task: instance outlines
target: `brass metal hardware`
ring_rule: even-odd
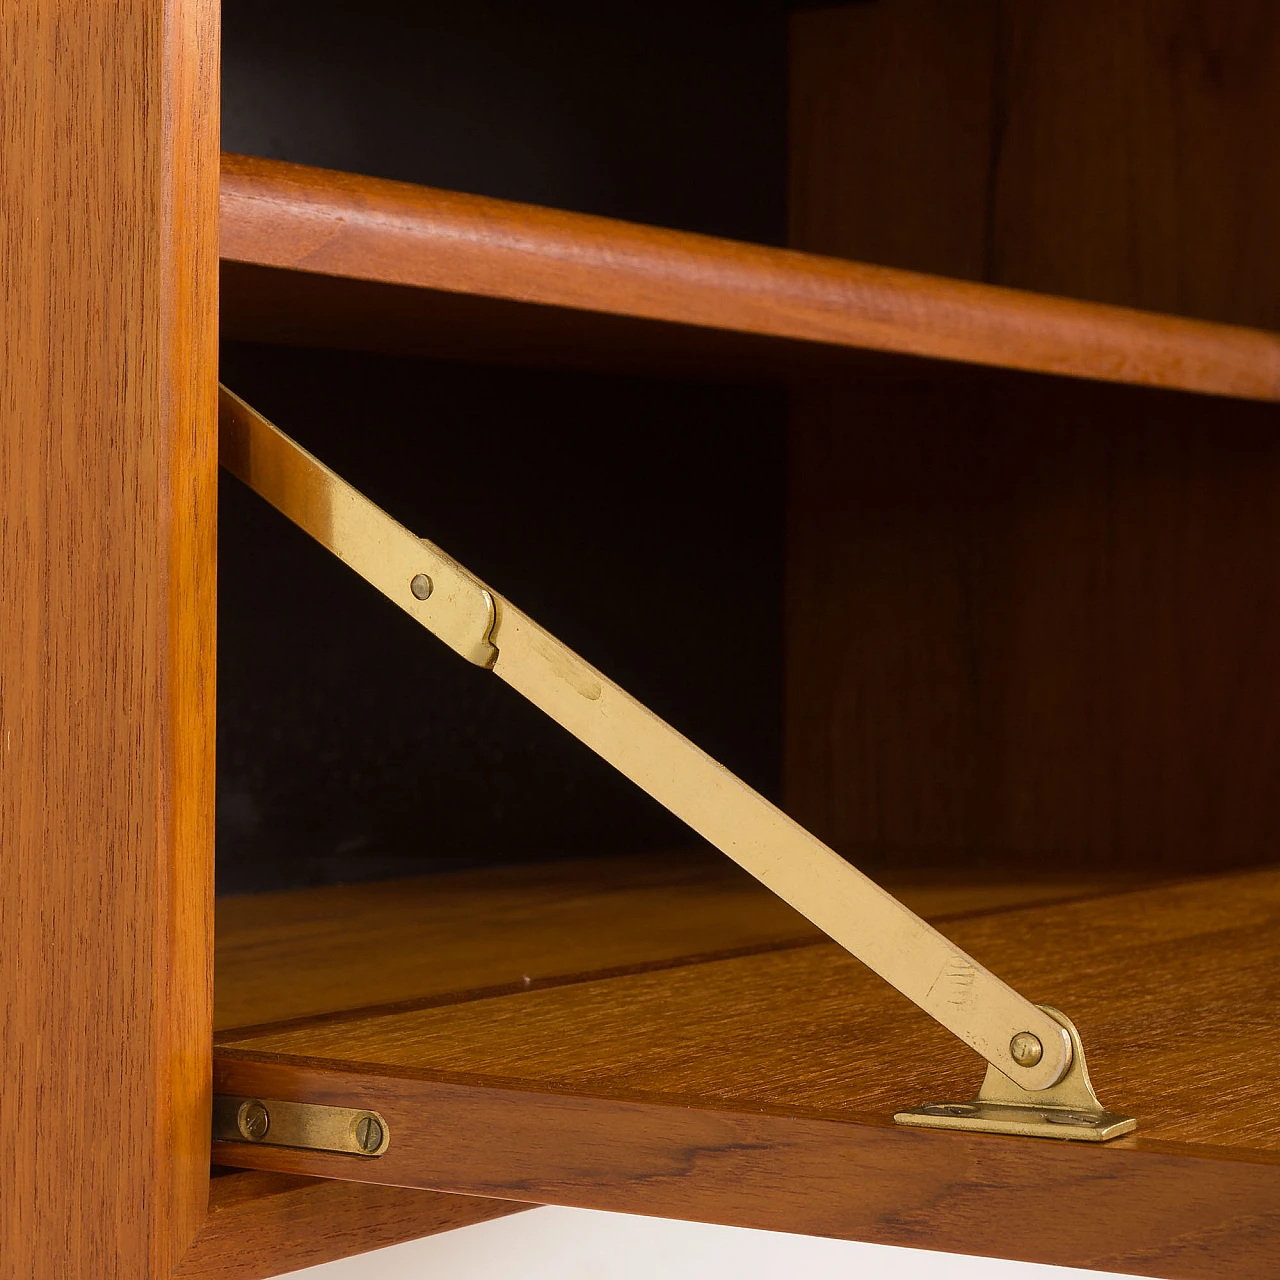
[[[1083,1078],[1088,1097],[1063,1106],[1098,1108],[1084,1074],[1071,1074],[1081,1050],[1067,1020],[1025,999],[876,884],[428,541],[413,535],[224,387],[220,389],[221,459],[225,466],[462,656],[487,667],[986,1059],[991,1066],[982,1092],[992,1089],[992,1072],[1007,1079],[1019,1098]],[[1097,1127],[1067,1123],[1058,1117],[1063,1136],[1099,1138]],[[427,575],[435,586],[425,601],[404,587]],[[950,1127],[978,1127],[951,1111],[929,1115]]]
[[[1025,1067],[1034,1066],[1041,1059],[1043,1052],[1043,1046],[1037,1037],[1027,1032],[1021,1032],[1013,1037],[1010,1044],[1010,1055],[1017,1064]]]
[[[1055,1086],[1037,1093],[1022,1089],[991,1065],[977,1096],[970,1102],[935,1103],[895,1114],[896,1123],[917,1127],[970,1130],[980,1132],[1101,1142],[1134,1131],[1137,1120],[1110,1112],[1100,1105],[1091,1083],[1078,1033],[1069,1019],[1055,1008],[1040,1006],[1065,1028],[1073,1044],[1073,1057],[1067,1073]]]
[[[249,1141],[258,1142],[265,1138],[270,1124],[270,1114],[261,1102],[255,1100],[242,1103],[236,1112],[236,1126],[240,1136]]]
[[[272,1100],[215,1095],[213,1111],[213,1137],[214,1141],[237,1142],[378,1157],[385,1153],[390,1143],[390,1132],[385,1120],[374,1111]]]
[[[225,388],[221,388],[220,462],[228,469],[468,661],[485,668],[492,667],[498,653],[490,639],[495,621],[495,601],[486,587],[432,543],[416,538],[323,464],[269,424]],[[423,599],[411,587],[418,576],[427,577],[432,588]]]

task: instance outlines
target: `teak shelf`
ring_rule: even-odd
[[[948,921],[947,934],[1028,992],[1066,991],[1110,1103],[1142,1116],[1142,1130],[1099,1151],[1051,1142],[1014,1160],[977,1136],[896,1130],[886,1118],[907,1099],[968,1096],[979,1083],[974,1056],[835,946],[812,936],[742,947],[737,955],[685,957],[598,974],[579,972],[471,992],[427,992],[421,999],[218,1035],[214,1087],[228,1094],[377,1108],[396,1138],[382,1159],[215,1144],[215,1157],[282,1171],[356,1180],[367,1177],[473,1195],[588,1206],[1152,1274],[1183,1267],[1188,1251],[1213,1251],[1212,1267],[1247,1265],[1280,1211],[1280,1141],[1271,1104],[1280,1074],[1259,1047],[1273,1025],[1280,875],[1271,871],[1078,900],[1052,908],[999,908]],[[1179,999],[1149,977],[1155,968],[1181,975]]]
[[[1280,1072],[1270,1051],[1280,999],[1280,803],[1274,783],[1280,700],[1271,657],[1280,641],[1280,264],[1272,233],[1280,191],[1257,153],[1279,106],[1280,39],[1262,18],[1206,33],[1157,0],[1135,26],[1099,4],[1060,18],[1021,2],[980,18],[889,0],[791,15],[791,248],[764,246],[219,151],[216,0],[37,0],[11,20],[0,187],[6,227],[0,449],[0,897],[0,1277],[249,1280],[553,1202],[1194,1280],[1267,1280],[1280,1253]],[[786,389],[785,808],[1033,1000],[1058,1005],[1079,1024],[1098,1091],[1141,1128],[1100,1146],[898,1128],[894,1110],[977,1090],[982,1062],[768,893],[707,848],[563,860],[213,900],[218,336],[250,342]],[[394,1137],[378,1158],[210,1141],[213,1093],[378,1110]],[[1217,66],[1245,68],[1224,95]]]
[[[643,370],[787,376],[867,372],[895,357],[963,363],[1265,400],[1280,399],[1280,337],[1269,333],[1081,302],[501,201],[241,156],[222,157],[221,244],[224,334],[245,339],[447,356],[580,364]]]

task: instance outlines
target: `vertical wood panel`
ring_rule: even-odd
[[[211,0],[23,0],[0,17],[0,216],[3,226],[0,464],[0,906],[0,1051],[5,1069],[0,1104],[0,1274],[16,1279],[167,1276],[206,1209],[213,702],[217,144],[217,5]]]
[[[1002,124],[990,206],[992,252],[986,277],[993,282],[1262,327],[1280,328],[1280,252],[1274,228],[1280,215],[1280,172],[1274,141],[1280,131],[1280,9],[1270,0],[1134,0],[1124,4],[1095,0],[1064,6],[1005,0],[998,111]]]
[[[792,17],[791,242],[798,248],[1030,289],[1244,324],[1280,329],[1280,248],[1273,230],[1280,216],[1280,166],[1273,161],[1280,120],[1280,10],[1269,0],[1129,0],[1047,5],[1034,0],[879,0]]]
[[[868,3],[796,13],[791,18],[790,159],[790,244],[813,252],[969,279],[983,279],[987,208],[994,128],[992,86],[995,74],[999,0],[878,0]]]
[[[968,386],[813,391],[798,402],[790,451],[786,801],[797,818],[868,866],[1052,864],[1060,868],[1146,866],[1178,871],[1273,861],[1280,836],[1280,797],[1273,780],[1280,750],[1280,683],[1272,656],[1280,643],[1280,424],[1274,407],[1007,375],[976,378]]]
[[[791,429],[786,798],[799,819],[865,861],[1049,860],[1079,867],[1122,860],[1176,869],[1274,859],[1280,815],[1269,774],[1276,756],[1280,690],[1267,655],[1280,638],[1277,524],[1280,476],[1273,410],[1020,378],[797,397]],[[792,16],[792,243],[799,248],[1092,299],[1280,329],[1280,167],[1271,161],[1280,120],[1280,9],[1264,0],[1143,0],[1047,5],[1031,0],[880,0]]]

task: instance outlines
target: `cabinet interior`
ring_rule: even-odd
[[[274,82],[263,67],[374,66],[391,47],[378,23],[345,55],[323,20],[300,53],[230,10],[227,126],[223,164],[222,381],[417,533],[429,537],[1033,999],[1061,1003],[1080,1023],[1100,1087],[1161,1143],[1259,1153],[1280,1143],[1268,1112],[1191,1110],[1184,1032],[1218,1063],[1254,1075],[1212,1014],[1225,1001],[1240,1027],[1265,1022],[1280,806],[1271,776],[1280,723],[1280,524],[1280,344],[1254,290],[1212,292],[1197,258],[1179,286],[1046,267],[1060,224],[1031,246],[1021,180],[1031,167],[1020,99],[1008,174],[977,193],[969,162],[1000,115],[956,59],[1006,56],[996,32],[888,1],[786,14],[781,6],[695,6],[684,53],[661,6],[649,36],[634,9],[549,11],[573,75],[508,79],[527,28],[515,20],[481,48],[472,16],[419,16],[480,86],[506,85],[487,115],[409,39],[391,60],[403,75],[431,64],[426,110],[382,86],[356,111],[350,86],[310,121],[319,81]],[[691,1207],[615,1169],[585,1173],[553,1142],[565,1098],[608,1128],[629,1103],[880,1127],[894,1106],[977,1086],[976,1059],[503,685],[460,661],[226,474],[221,491],[216,1079],[243,1091],[384,1088],[387,1107],[486,1106],[523,1090],[534,1145],[497,1171],[442,1153],[436,1183],[405,1165],[402,1185],[535,1202],[555,1200],[912,1243],[910,1231],[850,1220],[800,1175],[776,1212],[734,1200],[732,1171]],[[874,48],[925,61],[973,107],[934,138],[906,126],[938,106],[867,64]],[[951,1246],[1088,1266],[1114,1256],[958,1233]],[[246,1154],[279,1173],[363,1178],[318,1156]],[[1055,51],[1075,37],[1022,14],[1018,37]],[[575,154],[555,155],[541,126],[567,117]],[[461,113],[474,147],[443,140]],[[1175,1010],[1167,990],[1195,955]],[[1201,1022],[1178,1022],[1193,987]],[[1235,902],[1254,925],[1220,923]]]

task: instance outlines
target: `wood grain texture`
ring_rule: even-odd
[[[1141,1119],[1138,1134],[1101,1147],[898,1130],[887,1119],[898,1106],[971,1096],[982,1073],[975,1057],[834,946],[813,946],[259,1036],[218,1049],[216,1087],[227,1092],[377,1107],[389,1120],[393,1145],[379,1161],[218,1144],[218,1157],[276,1169],[716,1221],[1170,1277],[1270,1276],[1280,1225],[1280,1066],[1258,1047],[1270,1036],[1280,992],[1280,870],[957,921],[947,929],[957,942],[1028,995],[1066,1008],[1079,1026],[1102,1101]]]
[[[508,1215],[529,1206],[494,1199],[442,1195],[418,1190],[260,1172],[233,1172],[211,1179],[209,1211],[202,1229],[174,1272],[174,1280],[257,1280]]]
[[[622,375],[775,386],[799,378],[896,378],[928,367],[934,377],[963,377],[966,366],[759,334],[485,296],[223,260],[221,267],[223,335],[239,341],[339,350],[355,350],[414,358]]]
[[[784,794],[791,814],[860,864],[883,867],[987,863],[991,867],[1054,866],[1061,871],[1124,866],[1183,873],[1271,862],[1280,839],[1280,804],[1271,769],[1280,745],[1280,684],[1270,655],[1280,643],[1280,421],[1271,407],[1007,376],[960,399],[929,385],[858,392],[816,389],[794,396],[788,457],[787,647]]]
[[[1094,0],[1064,8],[1023,0],[882,0],[794,14],[791,21],[791,244],[807,250],[1046,292],[1275,329],[1280,327],[1280,257],[1272,230],[1280,213],[1280,170],[1258,158],[1269,154],[1280,119],[1280,16],[1267,0],[1221,5],[1209,0],[1139,0],[1122,6]]]
[[[243,1160],[325,1171],[331,1176],[467,1186],[472,1193],[824,1236],[1182,1280],[1271,1280],[1280,1214],[1280,1169],[1272,1153],[1247,1161],[1217,1158],[1201,1149],[1125,1138],[1101,1150],[1055,1143],[1042,1153],[1009,1152],[1009,1139],[903,1130],[879,1121],[849,1122],[747,1111],[550,1095],[541,1092],[350,1073],[313,1066],[225,1061],[216,1078],[229,1089],[265,1098],[298,1093],[312,1101],[377,1107],[398,1137],[376,1173],[360,1158],[254,1148]]]
[[[223,1029],[328,1012],[615,967],[665,961],[700,952],[765,945],[786,939],[820,936],[809,923],[718,853],[696,848],[680,854],[598,858],[440,874],[413,879],[224,898],[217,903],[216,1028]]]
[[[1280,336],[1037,296],[764,247],[246,157],[226,156],[223,162],[221,221],[223,262],[435,292],[459,297],[462,323],[480,332],[475,299],[484,297],[502,304],[498,328],[516,323],[513,302],[527,308],[526,330],[534,341],[549,308],[830,348],[878,352],[1267,399],[1280,398]],[[268,316],[228,314],[230,336],[339,342],[340,332],[310,313],[318,295],[304,292]],[[271,298],[271,278],[259,274],[242,286],[259,311]],[[368,323],[371,300],[366,289],[351,336]],[[435,323],[448,324],[449,311],[436,305]],[[389,304],[405,307],[402,291]]]
[[[817,8],[791,14],[789,53],[789,243],[807,251],[972,280],[986,280],[986,229],[994,128],[993,85],[996,69],[1000,0],[877,0],[876,4]]]
[[[1149,0],[1118,6],[1095,0],[1058,12],[1027,0],[1005,5],[1003,43],[1007,51],[997,107],[1003,127],[992,182],[990,281],[1280,330],[1280,253],[1273,230],[1280,216],[1280,167],[1268,161],[1280,123],[1280,11],[1268,0]]]
[[[216,281],[218,6],[211,0],[91,0],[80,5],[34,0],[4,9],[0,39],[0,205],[6,261],[0,273],[3,410],[0,443],[0,935],[4,938],[0,1006],[4,1083],[0,1096],[0,1275],[16,1279],[166,1277],[204,1215],[207,1195],[212,864]]]
[[[395,1002],[455,998],[458,992],[562,981],[566,975],[680,963],[693,956],[821,940],[819,931],[721,854],[707,849],[672,854],[598,858],[443,874],[414,879],[225,898],[217,903],[215,1029],[223,1030]],[[1015,905],[1096,895],[1135,883],[1126,873],[1071,877],[951,877],[935,872],[926,877],[890,880],[892,889],[915,910],[935,920]]]

